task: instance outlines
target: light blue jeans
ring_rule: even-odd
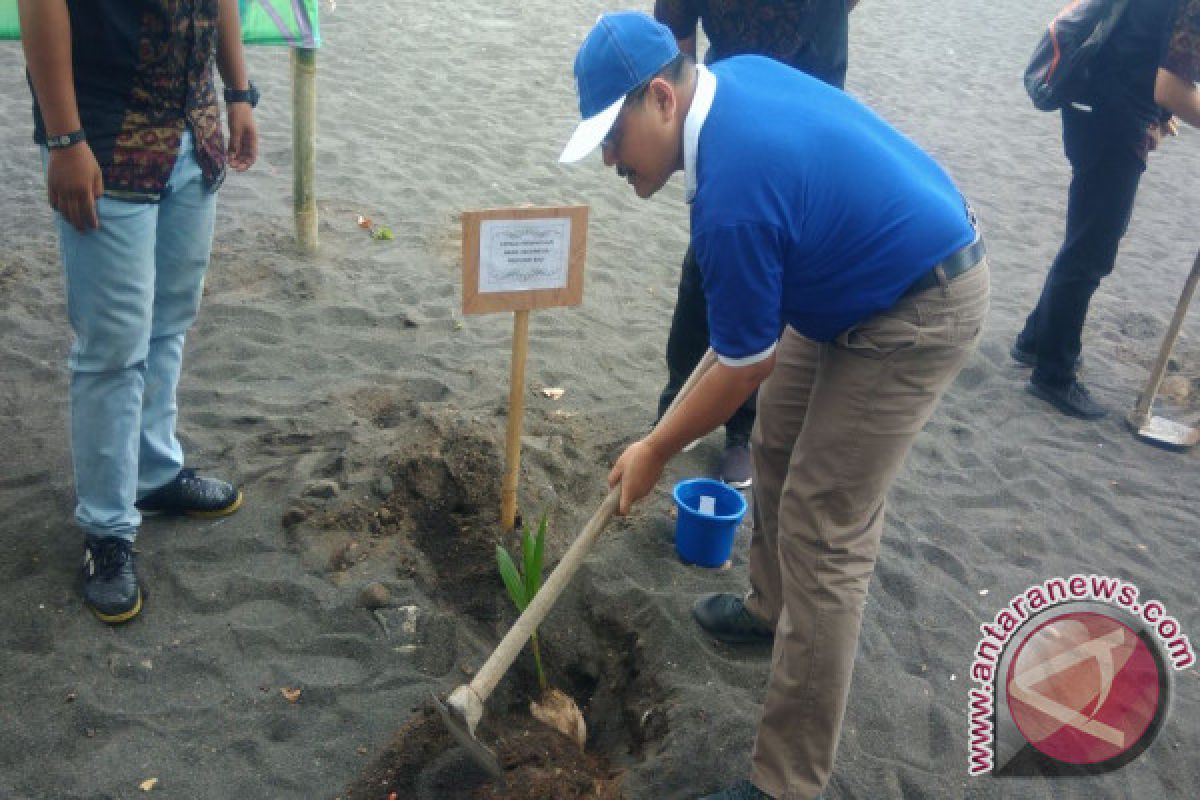
[[[59,214],[56,219],[66,282],[68,316],[75,338],[69,355],[71,436],[77,501],[76,520],[86,534],[134,539],[141,520],[134,501],[172,480],[183,466],[183,452],[176,435],[176,390],[181,368],[184,338],[198,311],[213,238],[216,194],[207,189],[194,156],[192,134],[185,130],[179,154],[160,203],[134,203],[103,197],[98,201],[99,229],[81,233]]]

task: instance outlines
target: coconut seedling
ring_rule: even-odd
[[[496,554],[499,571],[510,598],[519,611],[523,612],[541,587],[547,517],[544,513],[539,521],[536,537],[532,535],[529,526],[525,525],[522,532],[520,556],[522,560],[523,570],[519,570],[509,552],[501,545],[497,545]],[[539,688],[544,694],[548,687],[540,656],[538,636],[535,629],[529,640],[534,657]]]
[[[502,545],[497,545],[496,554],[499,571],[510,598],[519,611],[523,612],[541,588],[548,516],[542,514],[535,536],[526,524],[522,530],[520,559],[523,567],[519,570],[515,560]],[[534,718],[561,732],[576,742],[582,750],[586,740],[586,724],[574,700],[564,692],[550,687],[547,681],[541,658],[538,636],[536,628],[530,637],[530,645],[534,658],[541,701],[531,701],[530,711]]]

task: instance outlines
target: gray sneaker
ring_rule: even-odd
[[[744,489],[752,486],[752,466],[748,441],[739,440],[727,440],[727,445],[721,456],[719,471],[720,479],[729,486],[738,489]]]
[[[1106,416],[1108,410],[1092,399],[1087,389],[1076,379],[1061,388],[1035,382],[1031,379],[1027,387],[1029,392],[1039,398],[1053,405],[1065,414],[1082,419],[1093,420]]]
[[[699,800],[773,800],[770,796],[756,787],[748,780],[743,780],[716,793],[705,796]]]
[[[1010,355],[1014,361],[1023,366],[1036,367],[1038,362],[1038,358],[1036,349],[1023,343],[1019,336],[1014,342],[1010,350]],[[1083,355],[1081,354],[1074,359],[1074,368],[1076,372],[1081,371],[1083,364]]]

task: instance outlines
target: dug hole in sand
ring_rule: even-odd
[[[350,400],[389,440],[407,444],[379,458],[376,475],[348,476],[355,468],[344,460],[326,470],[351,485],[361,481],[374,489],[368,494],[321,490],[330,477],[314,480],[284,516],[290,539],[311,566],[341,585],[364,585],[358,604],[375,617],[399,658],[411,659],[424,674],[442,674],[443,692],[468,680],[517,616],[495,566],[498,543],[518,553],[519,534],[502,532],[498,519],[503,468],[502,418],[427,402],[400,408],[382,392],[365,389]],[[400,798],[614,799],[621,797],[622,773],[656,746],[668,730],[661,689],[643,667],[642,642],[631,621],[595,594],[594,575],[584,566],[538,631],[548,682],[574,700],[586,720],[585,748],[530,716],[530,703],[540,699],[533,659],[526,647],[489,700],[477,736],[494,750],[506,774],[504,781],[493,781],[458,748],[431,707],[397,708],[397,734],[341,795],[346,800]],[[536,409],[531,412],[522,473],[522,506],[527,518],[544,509],[548,514],[546,574],[577,533],[569,521],[600,501],[609,453],[579,443],[597,441],[579,422]],[[429,608],[392,601],[409,593],[409,585],[428,598]]]

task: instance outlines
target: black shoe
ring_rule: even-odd
[[[83,595],[85,603],[101,621],[111,624],[119,624],[130,620],[141,612],[143,601],[143,594],[136,572],[136,566],[132,543],[119,537],[100,537],[86,536],[85,540],[83,569]]]
[[[707,795],[699,800],[773,800],[770,796],[756,787],[748,780],[743,780],[714,794]]]
[[[745,607],[744,601],[741,596],[728,593],[711,593],[701,596],[693,605],[692,614],[697,623],[707,632],[715,638],[728,643],[770,643],[774,637],[774,630],[753,616]]]
[[[195,517],[218,517],[232,514],[241,506],[243,497],[241,491],[231,484],[222,480],[197,476],[194,469],[183,468],[172,482],[149,493],[134,505],[144,514],[184,514]]]
[[[721,481],[736,489],[744,489],[750,487],[752,483],[752,468],[749,445],[745,439],[730,437],[722,454],[719,469],[719,476]]]
[[[1027,390],[1034,395],[1050,403],[1067,415],[1089,420],[1099,419],[1107,414],[1107,410],[1092,399],[1087,389],[1075,379],[1064,387],[1058,388],[1038,383],[1031,380]]]
[[[1022,366],[1037,367],[1038,359],[1036,349],[1024,345],[1018,336],[1010,350],[1010,356]],[[1073,363],[1073,369],[1077,372],[1083,367],[1083,357],[1081,353],[1075,359]]]

